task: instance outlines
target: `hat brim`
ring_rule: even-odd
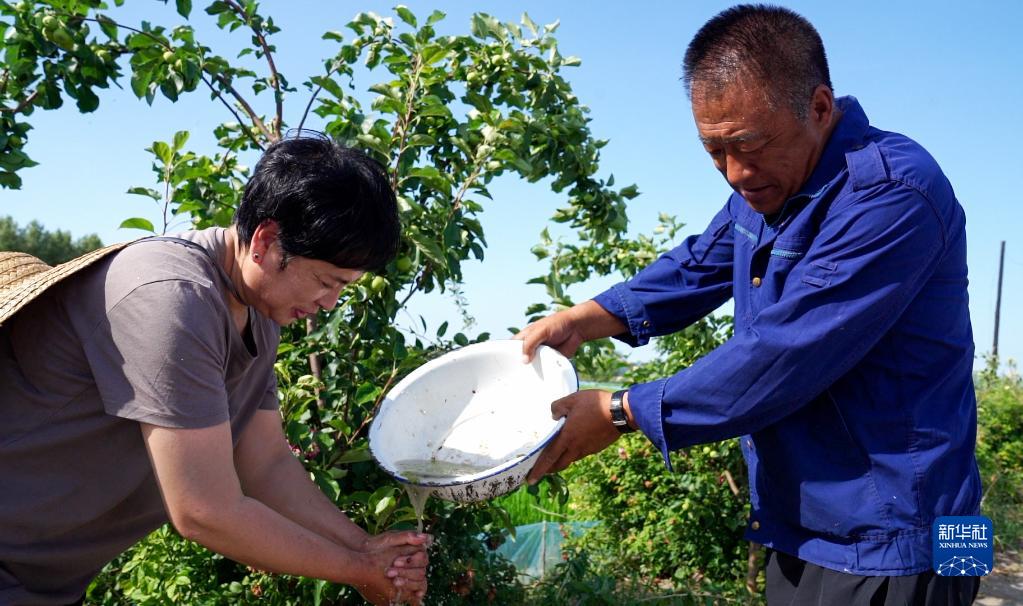
[[[31,255],[23,254],[12,255],[7,258],[13,271],[20,271],[25,275],[12,281],[10,286],[0,290],[0,325],[51,287],[71,275],[89,266],[110,254],[123,248],[132,242],[123,242],[95,250],[52,268],[42,269],[49,266]]]

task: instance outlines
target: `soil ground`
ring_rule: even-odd
[[[995,554],[995,564],[993,572],[989,576],[982,578],[979,594],[974,603],[975,606],[1023,606],[1023,553],[1017,552],[1004,552]]]

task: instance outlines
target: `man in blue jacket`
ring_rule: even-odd
[[[684,328],[733,298],[735,336],[688,369],[654,382],[634,385],[622,392],[583,391],[554,403],[552,411],[567,423],[531,471],[530,482],[606,447],[623,432],[639,429],[667,456],[669,450],[739,436],[749,468],[751,504],[747,538],[768,547],[767,594],[770,604],[969,604],[977,593],[978,577],[936,577],[931,562],[931,528],[936,516],[978,514],[981,491],[975,459],[976,407],[972,381],[973,343],[968,310],[964,212],[937,163],[920,145],[902,135],[872,128],[855,97],[834,98],[823,45],[811,23],[785,8],[739,5],[714,17],[694,37],[684,59],[684,77],[702,144],[734,191],[706,230],[661,257],[636,276],[586,302],[532,324],[519,334],[527,357],[543,342],[571,356],[583,341],[613,336],[633,345]]]

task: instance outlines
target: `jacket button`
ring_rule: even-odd
[[[650,326],[650,322],[648,320],[644,320],[642,323],[643,328],[644,327],[648,327]]]
[[[760,522],[754,520],[751,524],[751,529],[755,531],[760,529]]]
[[[752,280],[752,285],[755,287],[760,287],[762,282],[761,278],[759,277],[754,277]]]

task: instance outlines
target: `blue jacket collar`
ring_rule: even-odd
[[[805,196],[812,197],[819,193],[821,189],[834,179],[840,171],[846,168],[846,153],[863,146],[869,127],[868,119],[856,98],[851,96],[836,98],[836,105],[843,113],[831,135],[819,160],[810,177],[795,197]]]
[[[797,194],[788,199],[779,214],[769,222],[766,217],[764,222],[777,228],[788,218],[794,215],[809,200],[820,193],[846,166],[846,153],[863,146],[869,127],[868,119],[856,98],[852,96],[845,96],[835,99],[836,105],[842,112],[839,121],[831,135],[819,160],[809,178]]]

